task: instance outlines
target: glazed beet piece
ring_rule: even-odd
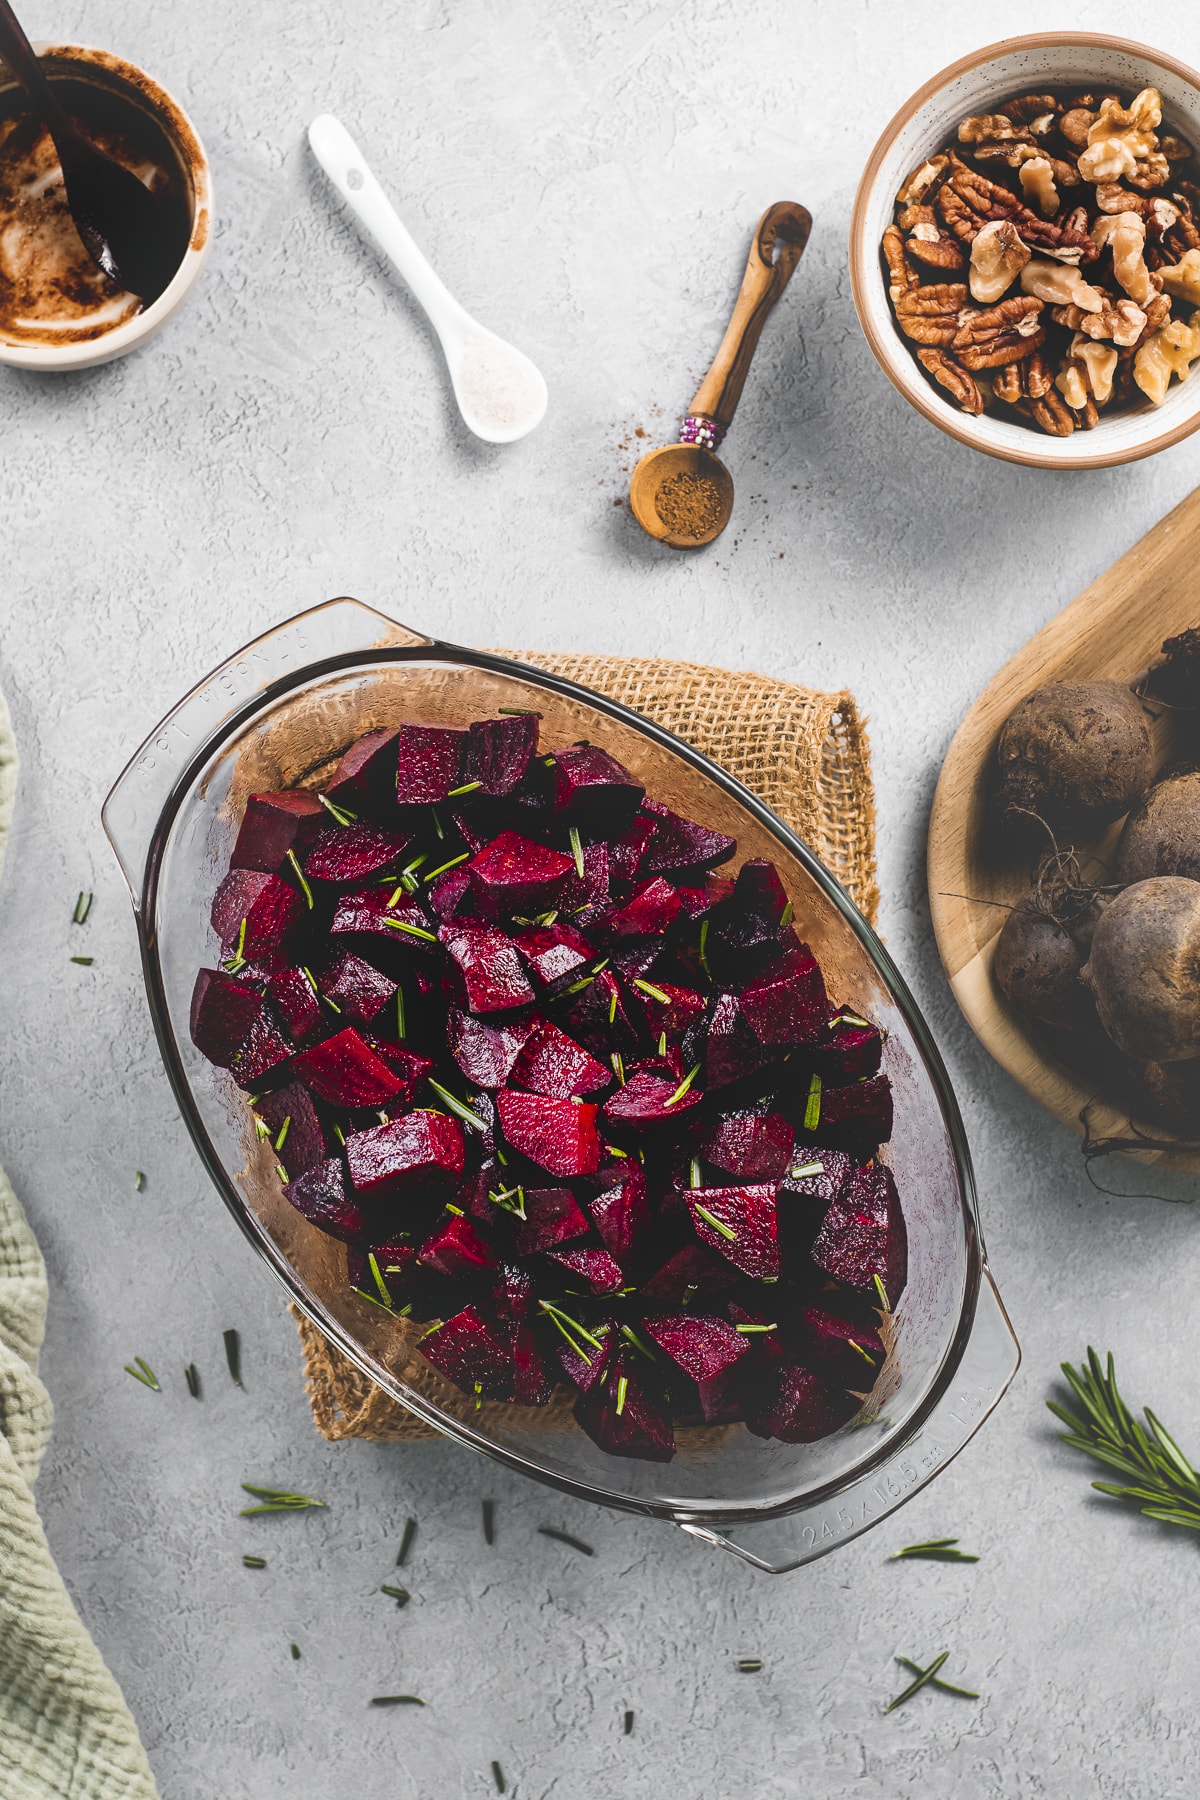
[[[806,1443],[831,1435],[858,1412],[861,1402],[799,1364],[783,1362],[752,1372],[743,1389],[744,1418],[748,1429],[758,1437],[774,1437],[785,1443]]]
[[[685,1196],[697,1237],[738,1269],[755,1280],[777,1281],[779,1270],[777,1207],[777,1184],[759,1183],[735,1187],[703,1188],[688,1191]]]
[[[703,886],[681,886],[676,889],[680,896],[682,915],[692,921],[702,919],[732,894],[734,883],[709,873],[704,878]]]
[[[334,1036],[294,1056],[291,1071],[312,1093],[332,1104],[347,1107],[381,1107],[396,1099],[404,1090],[405,1081],[366,1041],[355,1027],[349,1027]]]
[[[611,1085],[613,1080],[612,1070],[600,1063],[550,1021],[540,1021],[535,1026],[515,1058],[511,1074],[512,1086],[563,1099],[590,1095]]]
[[[230,1072],[236,1084],[248,1091],[265,1082],[275,1072],[278,1079],[295,1050],[295,1045],[267,1006],[263,1006],[229,1065]]]
[[[801,1316],[800,1339],[806,1362],[843,1386],[862,1391],[870,1390],[887,1357],[884,1343],[876,1330],[813,1306],[805,1309]]]
[[[500,1327],[489,1321],[477,1307],[469,1305],[422,1337],[419,1346],[423,1355],[435,1368],[468,1395],[476,1394],[481,1398],[504,1401],[512,1396],[515,1373],[511,1351]]]
[[[527,1325],[519,1325],[513,1335],[514,1380],[512,1398],[514,1404],[530,1406],[543,1406],[549,1403],[554,1393],[555,1379],[533,1328]]]
[[[422,1195],[442,1193],[464,1172],[464,1134],[458,1121],[442,1113],[419,1109],[393,1121],[347,1136],[345,1146],[348,1172],[356,1194],[373,1202],[395,1200],[412,1191]]]
[[[667,931],[679,915],[681,904],[676,888],[660,877],[655,877],[636,885],[629,900],[613,914],[608,923],[609,930],[614,937],[661,935]]]
[[[490,1192],[505,1190],[509,1185],[496,1158],[489,1152],[476,1169],[471,1167],[468,1159],[467,1171],[452,1195],[452,1201],[465,1215],[489,1226],[499,1215],[496,1204],[490,1199]]]
[[[814,1128],[821,1137],[839,1145],[845,1144],[851,1147],[873,1147],[890,1139],[893,1127],[893,1109],[890,1083],[886,1076],[877,1075],[868,1079],[843,1086],[823,1088],[820,1094],[820,1114]]]
[[[429,888],[427,897],[430,907],[439,920],[447,920],[469,910],[466,903],[471,891],[471,879],[469,871],[461,866],[445,873],[437,878]]]
[[[337,898],[329,930],[335,940],[344,936],[357,937],[364,941],[355,948],[368,957],[380,956],[399,966],[428,959],[436,947],[435,921],[431,920],[416,897],[402,893],[393,900],[388,888],[376,885],[345,892]]]
[[[707,1007],[706,997],[692,989],[665,981],[643,981],[635,986],[636,999],[640,1003],[650,1036],[656,1043],[663,1032],[671,1040],[680,1039],[704,1018]]]
[[[624,1132],[671,1131],[685,1128],[688,1114],[701,1103],[703,1096],[694,1085],[681,1095],[678,1081],[640,1069],[609,1097],[603,1108],[606,1125]]]
[[[790,901],[774,864],[770,860],[756,860],[747,861],[739,871],[733,888],[732,901],[733,909],[756,916],[771,926],[779,926]]]
[[[839,1086],[859,1081],[877,1074],[881,1062],[883,1041],[881,1032],[874,1025],[848,1021],[840,1015],[830,1023],[828,1037],[813,1048],[813,1063],[826,1086]]]
[[[469,1009],[475,1013],[498,1011],[527,1004],[535,998],[516,951],[505,932],[499,926],[455,921],[440,926],[437,937],[462,973]]]
[[[228,1068],[263,1008],[263,997],[257,989],[219,970],[200,969],[193,990],[190,1014],[190,1034],[195,1045],[208,1060],[219,1067]]]
[[[608,849],[604,843],[582,846],[583,876],[579,875],[573,861],[571,871],[559,891],[558,908],[562,913],[570,915],[580,929],[587,930],[608,905],[610,894],[610,867]]]
[[[367,1222],[355,1199],[346,1192],[344,1169],[341,1160],[335,1158],[315,1165],[288,1184],[284,1190],[286,1197],[299,1213],[330,1236],[349,1242],[367,1236]]]
[[[641,1329],[699,1388],[714,1382],[750,1351],[749,1336],[739,1333],[735,1325],[718,1316],[688,1313],[649,1316],[641,1322]]]
[[[418,1249],[418,1261],[423,1267],[452,1280],[460,1280],[485,1275],[495,1269],[497,1260],[491,1248],[471,1220],[448,1212]]]
[[[744,1017],[739,999],[734,994],[720,994],[712,1009],[706,1041],[704,1079],[706,1088],[710,1090],[726,1086],[767,1066],[773,1059],[775,1052],[761,1044]]]
[[[473,857],[469,864],[474,894],[484,916],[495,919],[508,914],[533,915],[556,906],[559,893],[566,877],[575,870],[574,857],[524,837],[514,831],[504,831]]]
[[[620,1266],[606,1249],[599,1246],[572,1245],[546,1253],[547,1260],[565,1270],[571,1279],[572,1286],[600,1296],[615,1293],[623,1287],[625,1278]]]
[[[668,1308],[685,1306],[698,1296],[709,1297],[725,1293],[737,1284],[738,1275],[730,1265],[699,1244],[694,1242],[683,1245],[640,1287],[641,1298],[648,1304]]]
[[[284,791],[255,794],[249,797],[230,861],[230,868],[274,872],[281,868],[290,849],[300,858],[329,818],[315,794],[301,788]]]
[[[527,1019],[516,1019],[494,1024],[452,1007],[447,1014],[447,1045],[462,1074],[475,1086],[494,1090],[505,1085],[520,1051],[533,1029],[533,1022]]]
[[[501,1089],[496,1098],[501,1129],[512,1148],[556,1176],[570,1177],[593,1174],[599,1166],[600,1150],[597,1128],[598,1107],[591,1104]]]
[[[253,870],[232,869],[222,882],[213,901],[211,913],[212,924],[223,945],[236,947],[247,961],[281,949],[306,909],[301,895],[277,875]],[[241,929],[243,919],[246,927],[244,938]]]
[[[317,978],[320,992],[344,1018],[356,1024],[367,1025],[385,1008],[394,1004],[398,984],[372,965],[346,949],[337,955],[332,964]]]
[[[647,802],[644,807],[656,820],[654,832],[638,866],[638,873],[643,876],[714,867],[729,860],[736,850],[736,839],[706,828],[653,802]]]
[[[514,1220],[513,1241],[519,1255],[524,1256],[555,1249],[589,1235],[589,1220],[568,1188],[526,1189],[524,1193],[525,1220]]]
[[[644,1373],[648,1366],[645,1358],[619,1349],[609,1357],[602,1378],[577,1399],[574,1410],[577,1421],[599,1447],[611,1454],[659,1462],[671,1461],[675,1452],[675,1444],[664,1398],[651,1387]]]
[[[657,820],[647,815],[638,815],[623,830],[609,841],[608,852],[610,875],[614,878],[632,882],[657,826]]]
[[[578,1328],[568,1334],[561,1326],[556,1328],[556,1340],[553,1347],[565,1375],[582,1394],[588,1392],[603,1375],[616,1333],[615,1323],[610,1320]],[[571,1318],[573,1302],[566,1302],[564,1310]]]
[[[527,713],[471,723],[469,730],[462,776],[463,782],[479,781],[482,793],[492,796],[508,796],[519,786],[537,749],[539,729],[538,714]]]
[[[666,950],[664,938],[659,936],[616,937],[609,946],[609,960],[613,973],[628,986],[649,977]]]
[[[636,814],[645,790],[615,758],[595,745],[578,745],[559,752],[556,760],[554,808],[594,836],[611,837],[621,832]]]
[[[514,1328],[519,1324],[528,1323],[537,1316],[537,1296],[535,1282],[528,1269],[515,1262],[506,1262],[499,1265],[490,1290],[490,1304],[492,1312],[501,1324]]]
[[[326,795],[340,808],[356,812],[373,802],[394,801],[398,730],[384,728],[371,731],[358,738],[345,753],[325,788]]]
[[[356,822],[346,826],[332,825],[317,836],[303,863],[304,875],[311,880],[320,880],[345,886],[366,881],[392,864],[413,840],[411,835],[364,822]]]
[[[603,1172],[597,1177],[606,1183],[596,1195],[585,1199],[586,1210],[605,1247],[623,1268],[651,1229],[653,1219],[647,1198],[645,1177],[641,1165],[629,1158]]]
[[[820,967],[807,946],[797,945],[743,989],[740,996],[742,1013],[758,1040],[767,1047],[815,1043],[824,1036],[829,1015],[829,1007]]]
[[[308,972],[301,967],[287,966],[274,973],[267,984],[266,996],[294,1041],[299,1045],[320,1030],[327,1015],[323,1015],[316,990]]]
[[[450,789],[458,785],[467,736],[467,732],[446,728],[406,724],[400,728],[397,737],[396,799],[401,804],[440,803],[446,799]]]
[[[594,948],[584,935],[567,922],[557,921],[553,925],[528,927],[516,933],[512,939],[524,963],[540,986],[553,990],[575,971],[580,971],[595,954]]]
[[[755,915],[733,911],[731,903],[720,903],[700,925],[704,940],[703,967],[718,987],[741,991],[756,976],[798,945],[794,930],[768,924]]]
[[[629,1016],[619,984],[611,971],[606,969],[581,986],[577,995],[570,995],[570,984],[566,991],[567,998],[558,1015],[564,1028],[600,1060],[608,1059],[614,1050],[629,1056],[636,1051],[638,1040],[637,1030]]]
[[[741,1181],[772,1181],[782,1178],[789,1166],[794,1140],[794,1129],[780,1113],[762,1115],[744,1111],[725,1114],[704,1144],[702,1153],[707,1161]]]
[[[328,1154],[324,1134],[317,1111],[307,1090],[295,1082],[259,1097],[254,1110],[267,1128],[275,1157],[292,1180],[325,1160]]]
[[[401,1303],[401,1295],[408,1297],[413,1291],[414,1278],[418,1275],[416,1249],[409,1242],[399,1239],[389,1239],[369,1246],[351,1245],[347,1254],[347,1273],[349,1285],[382,1302],[384,1297],[380,1290],[368,1257],[373,1256],[381,1279],[388,1292],[387,1304],[394,1307]]]
[[[829,1277],[859,1291],[874,1289],[874,1277],[879,1276],[891,1305],[894,1309],[907,1283],[907,1238],[904,1220],[892,1172],[883,1164],[868,1164],[852,1170],[839,1197],[831,1205],[812,1249],[813,1260]]]
[[[788,1168],[781,1181],[781,1188],[828,1208],[840,1194],[853,1165],[850,1156],[839,1150],[799,1140],[794,1144]]]
[[[432,1071],[434,1064],[430,1059],[395,1042],[364,1032],[362,1036],[365,1043],[399,1078],[403,1085],[395,1100],[396,1105],[411,1105],[416,1087]]]

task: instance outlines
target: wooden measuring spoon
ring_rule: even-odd
[[[679,443],[648,452],[634,468],[630,486],[631,511],[648,534],[674,548],[693,549],[712,542],[725,528],[733,510],[734,480],[716,452],[734,416],[767,316],[787,285],[807,243],[813,222],[807,209],[796,202],[778,202],[767,209],[756,228],[740,292],[718,352],[691,405],[681,430]],[[665,483],[681,475],[710,483],[716,491],[713,520],[695,535],[685,535],[671,529],[660,516],[656,498]]]

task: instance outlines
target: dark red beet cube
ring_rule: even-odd
[[[643,1011],[648,1031],[655,1043],[664,1032],[669,1040],[677,1040],[694,1028],[704,1017],[707,1006],[704,996],[692,989],[664,981],[649,981],[635,986],[635,993]]]
[[[893,1175],[886,1165],[872,1163],[854,1169],[847,1179],[842,1192],[830,1207],[813,1246],[812,1259],[829,1276],[847,1286],[864,1291],[873,1289],[876,1275],[882,1282],[890,1304],[894,1309],[907,1282],[907,1234]]]
[[[273,974],[267,985],[266,996],[296,1044],[302,1043],[322,1027],[323,1017],[317,991],[307,971],[302,967],[286,966]]]
[[[873,1146],[890,1140],[893,1127],[893,1108],[890,1082],[886,1076],[877,1075],[868,1079],[843,1086],[823,1088],[820,1097],[820,1114],[815,1128],[821,1136],[839,1144]]]
[[[491,1323],[476,1306],[468,1306],[421,1337],[419,1348],[428,1361],[467,1395],[476,1394],[481,1398],[504,1401],[511,1398],[515,1373],[511,1350],[500,1327]]]
[[[675,1442],[665,1404],[643,1375],[647,1359],[618,1350],[609,1360],[602,1378],[576,1400],[574,1412],[579,1425],[608,1454],[658,1462],[670,1461],[675,1453]]]
[[[580,970],[595,954],[594,948],[583,934],[566,922],[558,921],[552,925],[528,927],[516,933],[513,939],[519,954],[536,981],[543,987],[550,988],[562,983],[573,971]]]
[[[599,1166],[600,1150],[597,1126],[598,1107],[592,1104],[502,1089],[496,1096],[501,1129],[511,1147],[554,1175],[565,1177],[593,1174]]]
[[[423,1267],[452,1280],[459,1280],[485,1275],[496,1268],[497,1260],[495,1254],[472,1222],[464,1216],[449,1212],[418,1249],[418,1261]]]
[[[811,1305],[801,1315],[800,1339],[806,1362],[846,1387],[865,1392],[872,1387],[885,1361],[887,1348],[876,1330]]]
[[[657,820],[651,816],[638,815],[608,843],[610,877],[632,882],[657,828]]]
[[[607,1125],[628,1132],[665,1131],[684,1126],[689,1112],[700,1104],[703,1096],[695,1085],[680,1095],[681,1082],[642,1070],[630,1074],[625,1085],[617,1089],[604,1104],[604,1117]]]
[[[554,1249],[589,1235],[589,1220],[568,1188],[526,1189],[524,1193],[525,1220],[514,1220],[514,1243],[519,1255],[524,1256]]]
[[[307,908],[300,894],[277,875],[254,870],[232,869],[222,882],[213,901],[211,916],[213,926],[223,945],[239,948],[242,955],[248,962],[281,948]],[[241,928],[244,919],[246,928],[243,936]]]
[[[609,929],[614,937],[653,935],[663,935],[679,916],[681,904],[677,890],[661,877],[654,877],[636,886],[629,900],[613,914],[609,922]]]
[[[883,1043],[882,1034],[876,1026],[848,1020],[840,1016],[831,1021],[828,1036],[814,1049],[814,1063],[826,1086],[838,1086],[860,1081],[875,1075],[880,1067]]]
[[[592,835],[612,836],[618,833],[631,821],[642,801],[644,789],[615,758],[595,745],[578,745],[559,752],[556,760],[554,805],[558,811],[567,813]]]
[[[295,1050],[295,1045],[266,1005],[264,1006],[252,1024],[245,1038],[229,1064],[230,1073],[237,1084],[247,1091],[258,1086],[274,1071],[282,1072]]]
[[[559,1098],[582,1097],[612,1085],[613,1077],[611,1069],[600,1063],[550,1021],[542,1021],[536,1024],[514,1060],[511,1077],[513,1085],[535,1093]]]
[[[728,1292],[737,1282],[737,1273],[732,1267],[699,1244],[689,1243],[677,1250],[641,1287],[641,1296],[646,1303],[667,1308],[687,1305],[698,1296],[708,1297]]]
[[[391,1239],[367,1246],[355,1245],[348,1250],[347,1267],[349,1285],[369,1295],[372,1299],[383,1302],[384,1298],[369,1260],[373,1255],[378,1274],[390,1296],[386,1303],[396,1308],[418,1291],[414,1279],[418,1274],[416,1248],[405,1240]]]
[[[301,858],[329,817],[315,795],[302,788],[284,791],[253,794],[248,799],[230,862],[230,868],[275,872],[283,865],[289,850]]]
[[[520,784],[537,749],[539,730],[538,716],[534,712],[475,722],[470,726],[462,775],[463,782],[478,781],[483,793],[497,797],[511,794]]]
[[[345,892],[338,897],[329,929],[334,939],[346,935],[371,939],[371,956],[386,944],[389,956],[400,953],[427,957],[437,946],[434,925],[417,898],[401,892],[393,899],[394,890],[376,885]]]
[[[799,1364],[783,1362],[755,1370],[743,1389],[744,1417],[748,1429],[758,1437],[774,1437],[785,1443],[807,1443],[831,1435],[858,1412],[861,1402]]]
[[[406,724],[397,733],[397,759],[396,798],[400,804],[440,803],[446,799],[450,789],[460,784],[460,773],[467,737],[467,732],[447,728]]]
[[[768,1047],[814,1043],[824,1036],[829,1015],[829,1007],[820,966],[807,946],[797,945],[750,982],[740,995],[742,1013],[760,1042]]]
[[[435,1193],[444,1190],[463,1173],[465,1157],[462,1127],[456,1119],[423,1108],[381,1125],[348,1136],[345,1144],[348,1170],[355,1191],[365,1199],[376,1201],[397,1199],[410,1190]]]
[[[515,948],[499,926],[455,920],[438,928],[438,939],[462,973],[469,1009],[477,1013],[498,1011],[527,1004],[535,998]]]
[[[700,825],[654,803],[650,803],[644,808],[657,818],[654,833],[639,863],[638,872],[644,876],[682,870],[707,869],[727,861],[736,851],[736,840]]]
[[[688,1204],[696,1236],[741,1271],[755,1280],[777,1281],[779,1270],[776,1183],[757,1183],[743,1186],[689,1190],[684,1196]]]
[[[405,1088],[405,1080],[365,1040],[356,1028],[349,1027],[334,1036],[296,1055],[292,1063],[292,1073],[313,1093],[332,1104],[349,1107],[382,1107],[399,1096]]]
[[[733,891],[732,906],[736,910],[757,916],[770,925],[778,926],[789,903],[789,898],[774,864],[766,859],[755,859],[745,862],[737,875]]]
[[[593,1294],[610,1294],[618,1292],[625,1284],[624,1272],[608,1251],[600,1247],[584,1245],[573,1245],[546,1253],[547,1259],[566,1271],[581,1287]]]
[[[299,1213],[327,1234],[346,1242],[364,1238],[367,1233],[367,1221],[353,1196],[346,1193],[344,1166],[340,1159],[331,1159],[314,1166],[289,1183],[284,1190],[287,1198]]]
[[[623,1267],[645,1238],[653,1222],[647,1197],[645,1176],[640,1164],[626,1158],[617,1167],[606,1170],[599,1178],[606,1183],[596,1195],[585,1199],[586,1210],[605,1247]]]
[[[598,911],[608,905],[610,867],[608,847],[603,843],[582,846],[583,875],[579,875],[574,863],[559,892],[557,905],[562,912],[570,914],[582,929],[589,928]]]
[[[229,1067],[263,1007],[263,995],[255,988],[219,970],[200,969],[194,986],[190,1014],[190,1034],[195,1045],[210,1062],[219,1067]]]
[[[514,1380],[512,1398],[516,1405],[543,1406],[549,1403],[554,1394],[555,1380],[535,1331],[529,1325],[519,1325],[513,1335]]]
[[[748,1353],[750,1346],[747,1335],[739,1333],[735,1325],[720,1317],[698,1313],[677,1313],[647,1317],[641,1323],[641,1330],[697,1384],[712,1381]]]
[[[431,1059],[410,1050],[403,1045],[363,1032],[363,1038],[367,1045],[400,1079],[404,1085],[396,1099],[397,1104],[411,1105],[416,1088],[432,1070],[434,1065]]]
[[[298,1083],[293,1082],[272,1092],[261,1095],[254,1110],[268,1129],[274,1155],[293,1180],[328,1157],[324,1134],[316,1108],[307,1090]]]
[[[564,1332],[556,1332],[557,1340],[554,1347],[563,1371],[574,1386],[586,1394],[602,1377],[610,1354],[616,1328],[612,1321],[586,1326],[588,1336],[584,1337],[581,1332],[574,1332],[568,1337]],[[564,1309],[572,1318],[571,1307],[568,1303]]]
[[[343,950],[317,979],[321,993],[347,1020],[360,1025],[369,1024],[385,1007],[394,1005],[398,984],[374,966],[348,950]]]
[[[394,800],[398,730],[382,728],[368,732],[355,741],[344,754],[325,789],[327,795],[337,806],[355,812],[372,801]]]
[[[528,839],[513,831],[504,831],[474,856],[469,865],[475,896],[484,915],[494,919],[509,914],[531,915],[556,907],[558,895],[565,880],[575,869],[573,856]]]
[[[569,983],[566,992],[568,996],[560,1014],[564,1027],[600,1060],[608,1059],[614,1050],[628,1056],[636,1050],[638,1039],[637,1030],[629,1016],[619,984],[611,970],[606,969],[591,979],[580,977],[587,983],[571,996]]]
[[[716,1000],[710,1017],[706,1041],[704,1078],[706,1087],[712,1089],[722,1087],[764,1068],[773,1058],[775,1051],[762,1045],[744,1017],[739,999],[731,993],[722,993]]]
[[[780,1113],[763,1114],[746,1111],[724,1114],[704,1145],[702,1153],[706,1160],[740,1180],[753,1182],[777,1180],[784,1176],[790,1162],[794,1139],[793,1127]]]
[[[428,889],[427,899],[430,907],[439,920],[446,920],[470,911],[466,903],[471,892],[471,879],[469,871],[464,865],[445,873],[437,878]]]
[[[447,1045],[463,1075],[475,1086],[496,1090],[505,1085],[520,1051],[533,1029],[532,1021],[523,1019],[494,1024],[452,1007],[447,1014]]]
[[[680,886],[676,889],[680,897],[683,916],[691,920],[700,920],[731,895],[734,883],[709,873],[704,878],[703,886]]]
[[[853,1165],[849,1156],[840,1150],[799,1140],[794,1145],[788,1168],[780,1185],[790,1193],[799,1195],[828,1207],[840,1194]]]
[[[364,822],[354,822],[347,826],[331,825],[317,836],[303,863],[305,877],[346,886],[363,882],[378,874],[396,860],[412,840],[411,835]]]

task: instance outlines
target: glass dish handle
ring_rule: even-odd
[[[824,1503],[772,1520],[716,1528],[681,1522],[681,1529],[707,1543],[726,1550],[767,1573],[785,1573],[814,1560],[871,1528],[913,1496],[963,1448],[998,1402],[1019,1366],[1020,1349],[989,1271],[984,1268],[971,1335],[948,1389],[917,1433],[901,1451]]]
[[[136,913],[140,915],[146,860],[161,815],[181,772],[229,716],[278,682],[294,678],[298,670],[336,657],[389,647],[432,648],[434,640],[347,596],[329,601],[286,620],[242,648],[200,682],[162,719],[129,761],[107,797],[102,810],[103,826],[123,872]]]

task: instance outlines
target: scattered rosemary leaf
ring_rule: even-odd
[[[929,1685],[939,1691],[962,1697],[974,1699],[980,1698],[979,1693],[942,1680],[937,1677],[930,1677]],[[915,1674],[923,1673],[919,1664],[912,1659],[904,1656],[897,1656],[895,1660]]]
[[[231,1328],[222,1332],[229,1374],[235,1385],[243,1386],[240,1364],[240,1339],[238,1330]]]
[[[161,1392],[160,1385],[149,1366],[142,1358],[136,1357],[133,1363],[124,1365],[125,1371],[146,1386],[156,1392]]]
[[[286,858],[291,864],[306,901],[307,907],[311,912],[314,906],[314,900],[311,888],[304,875],[294,850],[290,849],[286,853]]]
[[[481,781],[473,780],[448,790],[447,797],[457,797],[477,791],[482,785]]]
[[[753,1658],[742,1658],[737,1661],[736,1667],[739,1673],[753,1673],[761,1671],[763,1665],[761,1659]]]
[[[380,1590],[384,1594],[396,1600],[398,1604],[398,1609],[403,1608],[411,1598],[409,1591],[405,1588],[389,1584],[382,1584]]]
[[[670,996],[661,988],[641,978],[634,978],[633,985],[650,997],[663,1004],[670,1005]]]
[[[491,1764],[491,1771],[497,1792],[503,1794],[507,1791],[505,1779],[500,1763],[494,1759]]]
[[[715,1230],[728,1241],[733,1241],[736,1237],[736,1232],[701,1205],[696,1204],[694,1210],[702,1218]]]
[[[84,966],[91,966],[95,963],[93,956],[77,955],[72,955],[69,960],[73,963]]]
[[[306,1495],[256,1486],[244,1482],[240,1484],[245,1492],[257,1498],[261,1504],[241,1510],[240,1516],[251,1516],[262,1513],[305,1510],[325,1507],[325,1502]]]
[[[290,1645],[290,1653],[293,1660],[301,1660],[301,1652],[297,1643],[293,1642]]]
[[[197,1369],[194,1364],[188,1364],[185,1370],[185,1378],[189,1393],[194,1398],[200,1398],[200,1383]]]
[[[822,1082],[820,1075],[815,1072],[811,1076],[804,1116],[803,1127],[806,1132],[816,1130],[820,1122],[821,1110]]]
[[[879,1297],[882,1310],[886,1313],[891,1313],[891,1308],[886,1289],[880,1276],[876,1273],[873,1277],[873,1282]]]
[[[276,1152],[280,1152],[284,1146],[292,1120],[290,1113],[285,1118],[279,1130],[279,1132],[274,1142],[274,1147]]]
[[[72,923],[82,925],[86,923],[93,901],[93,893],[80,891],[75,906],[72,916]]]
[[[818,1159],[810,1162],[790,1168],[788,1172],[790,1179],[798,1180],[815,1174],[818,1175],[823,1173],[823,1165]]]
[[[1200,1476],[1150,1408],[1143,1408],[1148,1431],[1136,1419],[1118,1391],[1111,1352],[1104,1367],[1092,1347],[1087,1348],[1087,1366],[1076,1371],[1068,1362],[1060,1367],[1084,1411],[1079,1416],[1054,1402],[1047,1402],[1049,1409],[1069,1428],[1060,1438],[1068,1445],[1132,1478],[1132,1483],[1093,1482],[1093,1487],[1108,1496],[1136,1502],[1144,1515],[1158,1521],[1200,1531]]]
[[[624,1713],[623,1726],[623,1731],[624,1735],[631,1735],[633,1730],[634,1721],[635,1715],[633,1709],[626,1709]]]
[[[663,1103],[665,1108],[671,1107],[684,1097],[691,1087],[700,1069],[700,1065],[696,1064],[667,1100]]]
[[[424,1706],[426,1702],[414,1695],[403,1694],[401,1695],[387,1695],[373,1697],[369,1704],[376,1706],[412,1705]]]
[[[317,793],[317,798],[320,803],[331,815],[339,825],[347,826],[357,818],[356,814],[334,803],[324,793]]]
[[[702,920],[699,938],[699,960],[705,975],[712,979],[707,960],[706,948],[709,925],[709,920],[707,916]]]
[[[435,934],[406,920],[383,915],[382,922],[388,926],[428,942],[436,943],[437,939]]]
[[[569,840],[578,879],[583,880],[585,872],[582,843],[578,827],[572,826],[569,831]]]
[[[777,1323],[739,1323],[735,1325],[735,1330],[743,1334],[765,1333],[777,1330]]]
[[[418,1529],[416,1520],[410,1517],[406,1522],[396,1561],[397,1568],[405,1565]]]
[[[460,1100],[435,1080],[429,1078],[426,1084],[437,1093],[444,1103],[464,1122],[481,1132],[485,1130],[484,1123],[467,1104]]]
[[[791,924],[794,916],[794,910],[793,903],[789,900],[786,904],[780,919],[780,924],[781,928],[785,928]]]
[[[264,1569],[267,1565],[266,1559],[258,1556],[248,1555],[243,1555],[242,1561],[244,1566],[251,1569]]]
[[[471,853],[468,851],[464,851],[423,876],[423,880],[427,884],[431,883],[439,876],[456,867],[468,859]]]
[[[625,1405],[628,1385],[628,1379],[624,1374],[618,1378],[617,1391],[617,1397],[615,1409],[616,1416],[620,1417],[623,1413]]]
[[[530,716],[540,719],[544,716],[541,712],[529,708],[511,707],[500,706],[496,709],[499,714],[515,716]]]
[[[541,1526],[537,1528],[540,1535],[559,1541],[585,1555],[591,1556],[595,1553],[593,1547],[570,1534],[552,1527]]]
[[[140,1192],[144,1190],[146,1182],[146,1177],[143,1171],[137,1170],[135,1173],[135,1191]]]
[[[890,1556],[887,1560],[920,1559],[954,1562],[976,1562],[980,1560],[979,1555],[960,1552],[956,1547],[960,1540],[956,1538],[947,1538],[939,1540],[930,1540],[904,1547]]]
[[[926,1669],[921,1670],[917,1678],[883,1709],[886,1715],[910,1699],[922,1688],[932,1681],[948,1658],[949,1652],[944,1650]]]
[[[494,1499],[483,1499],[481,1503],[483,1537],[486,1544],[490,1546],[494,1544]]]

